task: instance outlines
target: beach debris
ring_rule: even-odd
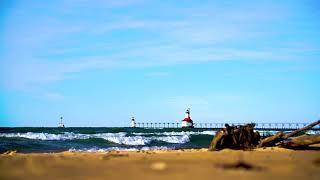
[[[231,169],[236,169],[253,170],[260,170],[264,169],[258,166],[255,166],[246,162],[245,162],[241,160],[242,161],[238,161],[234,163],[222,163],[216,164],[216,167],[222,169],[228,170],[230,169],[233,170]]]
[[[7,155],[11,156],[17,153],[17,150],[10,150],[5,152],[1,155]]]
[[[312,135],[308,136],[304,135],[296,137],[293,138],[293,136],[310,129],[315,126],[319,124],[320,124],[320,120],[319,120],[315,122],[302,128],[296,130],[290,133],[286,134],[282,133],[284,132],[279,132],[273,136],[266,138],[261,140],[258,146],[258,147],[262,147],[279,146],[288,148],[303,147],[314,144],[319,143],[319,136],[317,135]]]
[[[236,149],[241,149],[245,150],[250,149],[262,147],[269,147],[276,146],[293,149],[299,149],[308,147],[309,145],[316,144],[320,143],[320,135],[304,135],[293,137],[305,131],[309,130],[316,125],[320,124],[320,120],[317,121],[306,126],[302,128],[296,130],[290,133],[286,134],[282,132],[279,132],[272,136],[260,140],[260,136],[258,132],[254,132],[255,124],[252,123],[250,124],[234,126],[230,126],[227,124],[225,124],[225,128],[218,130],[216,134],[212,140],[209,146],[209,151],[220,150],[225,148]]]
[[[320,143],[320,135],[304,135],[293,138],[279,142],[277,145],[281,147],[294,148],[299,148],[310,146],[308,145],[316,144]]]
[[[285,140],[286,139],[290,137],[292,137],[301,132],[303,132],[307,130],[309,130],[315,126],[319,124],[320,124],[320,120],[317,121],[306,126],[302,128],[296,130],[284,136]]]
[[[274,135],[273,136],[262,139],[259,144],[258,147],[267,147],[274,146],[277,142],[281,141],[285,134],[283,132],[279,132]]]
[[[152,170],[161,171],[165,170],[167,168],[167,164],[164,162],[155,162],[153,163],[152,163],[150,167]]]
[[[220,150],[225,148],[236,149],[251,149],[258,145],[260,140],[260,136],[259,132],[254,132],[255,123],[251,123],[251,124],[232,126],[228,125],[230,124],[225,124],[225,128],[222,129],[218,131],[217,132],[211,143],[209,147],[209,151]]]

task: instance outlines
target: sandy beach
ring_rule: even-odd
[[[218,152],[208,152],[207,149],[189,150],[153,151],[125,152],[86,153],[78,152],[46,153],[34,153],[28,154],[14,153],[2,154],[0,157],[0,179],[105,179],[204,179],[276,179],[319,179],[320,175],[320,151],[296,151],[278,148],[268,148],[251,151],[238,151],[226,149]]]

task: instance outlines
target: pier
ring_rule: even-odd
[[[256,130],[277,131],[291,131],[296,130],[308,125],[308,123],[255,123],[255,128]],[[159,123],[141,122],[137,122],[134,127],[143,128],[182,128],[181,123],[178,122],[174,123]],[[226,123],[194,123],[194,128],[203,129],[208,129],[217,130],[223,128],[224,128]],[[310,129],[316,131],[320,131],[320,125],[318,125]],[[243,125],[248,123],[227,123],[230,125]]]

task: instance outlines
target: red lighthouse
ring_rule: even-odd
[[[182,121],[182,128],[193,128],[194,126],[193,127],[193,122],[190,116],[190,108],[189,108],[186,110],[185,117]]]

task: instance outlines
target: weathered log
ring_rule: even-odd
[[[219,131],[217,131],[216,135],[214,137],[211,142],[209,146],[209,151],[214,151],[219,149],[219,147],[218,147],[220,142],[225,135],[225,131],[221,130]]]
[[[303,135],[301,136],[284,141],[280,142],[278,145],[281,147],[291,148],[304,147],[314,144],[320,143],[320,135]]]
[[[283,138],[286,139],[295,135],[301,132],[308,130],[317,125],[320,124],[320,120],[317,121],[311,124],[300,129],[294,131],[284,136]]]
[[[274,135],[270,137],[265,138],[262,140],[261,141],[258,146],[259,147],[272,146],[276,144],[278,142],[282,140],[283,140],[284,134],[283,132],[279,132]]]
[[[273,146],[277,143],[295,135],[301,132],[308,130],[317,125],[320,124],[320,120],[319,120],[315,122],[310,124],[310,125],[304,127],[294,131],[290,133],[285,135],[283,132],[279,132],[273,136],[263,139],[258,146],[259,147]]]

